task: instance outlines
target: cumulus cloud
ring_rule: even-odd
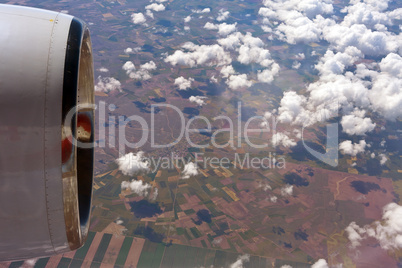
[[[107,93],[111,91],[122,91],[121,88],[121,83],[116,79],[112,77],[104,77],[98,76],[98,82],[95,86],[95,91],[98,91]]]
[[[152,61],[149,62],[142,65],[140,65],[139,69],[136,68],[133,62],[129,61],[128,61],[123,65],[122,69],[126,71],[127,75],[132,79],[139,80],[147,80],[151,78],[152,77],[150,73],[150,71],[155,70],[156,68],[156,64]]]
[[[330,27],[324,32],[326,40],[334,44],[337,50],[341,51],[350,46],[356,47],[366,55],[374,56],[385,55],[396,50],[398,47],[397,43],[394,38],[391,37],[389,33],[383,32],[373,31],[369,29],[364,25],[359,24],[355,24],[350,27],[347,26],[337,25]]]
[[[226,83],[231,89],[236,90],[240,88],[246,87],[250,87],[252,85],[252,81],[249,81],[246,74],[241,74],[239,75],[231,75],[226,82]]]
[[[276,197],[278,196],[272,196],[271,195],[270,200],[272,203],[276,203],[278,198]]]
[[[205,29],[212,30],[217,30],[218,28],[218,26],[210,22],[207,22],[204,26]]]
[[[351,222],[347,228],[345,229],[348,235],[348,238],[351,243],[351,247],[354,248],[360,245],[363,240],[370,237],[377,239],[381,247],[385,250],[397,250],[402,248],[402,206],[395,203],[390,203],[383,208],[383,213],[381,221],[376,221],[369,225],[362,227],[358,226],[355,222]]]
[[[33,259],[29,259],[24,261],[24,265],[21,267],[34,267],[36,263],[38,260],[39,259],[35,258]]]
[[[189,99],[190,102],[193,102],[200,106],[204,106],[202,105],[206,104],[205,99],[208,97],[198,96],[190,96]]]
[[[388,160],[385,154],[380,154],[379,156],[381,157],[380,162],[381,165],[385,165],[385,164]]]
[[[202,9],[193,9],[192,12],[198,14],[204,13],[208,13],[212,10],[209,8],[203,8],[205,9],[200,10]]]
[[[219,16],[215,19],[218,21],[223,21],[227,19],[229,17],[230,13],[229,11],[225,11],[224,9],[220,9],[218,15]]]
[[[332,50],[328,50],[324,56],[320,58],[319,62],[315,67],[320,73],[321,75],[325,76],[333,74],[342,74],[346,67],[352,66],[357,60],[363,56],[360,50],[354,47],[349,47],[345,49],[345,52],[339,52],[335,54]]]
[[[344,132],[350,135],[364,135],[368,132],[372,131],[375,127],[375,125],[372,121],[371,118],[362,118],[357,116],[353,114],[349,115],[347,115],[342,117],[341,122],[342,127]]]
[[[156,200],[158,196],[158,188],[154,188],[154,190],[151,196],[150,197],[151,202],[152,201],[156,201]]]
[[[274,62],[271,57],[269,50],[256,46],[255,46],[244,45],[240,46],[239,51],[238,61],[243,64],[257,63],[264,67],[268,67],[275,63]]]
[[[116,162],[119,166],[119,170],[125,175],[131,176],[138,173],[143,172],[149,171],[150,167],[150,163],[149,162],[144,156],[144,152],[140,151],[136,154],[135,154],[131,152],[117,159]]]
[[[249,262],[250,258],[250,255],[246,254],[239,256],[236,261],[237,262],[232,263],[230,266],[230,268],[242,268],[244,267],[243,264]]]
[[[184,18],[184,22],[187,23],[191,21],[192,17],[190,15]]]
[[[231,66],[233,65],[226,65],[228,66],[223,66],[221,70],[220,71],[221,75],[222,73],[222,77],[226,78],[233,74],[235,74],[235,71],[233,67]]]
[[[109,69],[105,68],[106,67],[102,67],[98,70],[101,72],[109,72]]]
[[[284,95],[280,103],[281,104],[278,110],[278,121],[285,123],[291,123],[304,122],[306,117],[310,117],[310,115],[305,115],[306,113],[304,106],[307,104],[307,99],[304,95],[300,95],[293,91],[289,91],[284,93]]]
[[[318,261],[311,266],[311,268],[329,268],[327,261],[324,259],[319,259]]]
[[[154,19],[154,15],[152,11],[150,10],[146,10],[146,16],[150,17],[150,18]]]
[[[206,29],[211,30],[218,30],[218,34],[222,36],[225,36],[235,31],[236,31],[236,27],[237,23],[231,24],[221,23],[223,24],[215,24],[208,22],[204,25],[205,30]]]
[[[182,177],[183,179],[187,179],[191,177],[191,176],[195,176],[199,174],[198,167],[195,163],[191,162],[190,162],[186,164],[185,164],[184,168],[182,172],[183,176]]]
[[[275,63],[273,63],[270,69],[265,69],[261,71],[258,71],[257,78],[259,82],[264,83],[271,84],[275,77],[279,72],[280,66],[279,68],[279,64]]]
[[[258,188],[263,188],[261,189],[265,191],[269,190],[272,190],[272,188],[268,183],[260,182],[259,181]]]
[[[275,147],[282,145],[284,147],[293,147],[297,145],[297,144],[294,140],[289,138],[287,134],[279,132],[272,135],[272,137],[271,142],[272,140],[272,145]]]
[[[294,61],[292,65],[292,68],[297,70],[298,69],[301,67],[301,63],[297,61]]]
[[[186,89],[191,88],[191,84],[194,80],[193,78],[189,78],[187,79],[182,76],[177,78],[176,77],[174,84],[179,86],[179,90],[188,90]]]
[[[363,153],[367,144],[366,144],[365,140],[360,140],[359,143],[354,143],[353,145],[352,141],[348,140],[346,140],[339,144],[339,151],[340,149],[343,153],[344,154],[355,156],[360,153]]]
[[[382,114],[386,119],[394,121],[397,118],[402,116],[402,77],[402,57],[393,53],[389,53],[380,63],[381,72],[374,77],[373,85],[368,94],[374,110]]]
[[[289,184],[285,185],[285,186],[281,188],[281,195],[285,197],[291,196],[293,193],[293,185],[290,185]]]
[[[144,8],[146,9],[149,10],[152,10],[156,12],[163,11],[165,10],[165,6],[162,4],[153,3],[148,5]]]
[[[148,194],[148,190],[151,189],[151,185],[143,182],[144,181],[138,180],[132,180],[131,182],[127,181],[123,181],[121,184],[121,188],[122,190],[129,189],[134,193],[138,194],[140,196],[147,196]]]
[[[131,47],[127,48],[124,50],[125,55],[126,54],[133,54],[138,52],[141,51],[141,47],[129,48]]]
[[[134,13],[131,15],[132,21],[135,24],[143,24],[147,21],[146,20],[145,16],[141,13]]]
[[[188,50],[188,52],[184,52],[180,50],[175,51],[172,55],[170,55],[165,58],[165,62],[169,63],[173,65],[185,65],[191,67],[204,64],[209,66],[216,65],[220,66],[230,64],[232,60],[229,53],[225,51],[222,47],[217,44],[213,45],[196,45],[190,42],[188,42],[183,45],[183,49]]]

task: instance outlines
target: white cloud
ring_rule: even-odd
[[[351,243],[352,248],[358,247],[365,238],[371,237],[377,239],[381,247],[385,250],[397,250],[402,248],[402,206],[395,203],[390,203],[383,208],[382,220],[373,222],[371,225],[367,225],[363,227],[358,226],[355,222],[351,222],[347,228],[345,229],[348,235],[349,240]]]
[[[237,23],[231,24],[221,23],[223,24],[215,24],[208,22],[204,25],[205,30],[206,29],[211,30],[218,30],[218,34],[222,36],[225,36],[235,31],[236,31],[236,27]]]
[[[269,8],[265,7],[261,7],[259,10],[258,14],[264,17],[273,18],[277,17],[276,16],[276,12],[272,10]]]
[[[235,71],[232,65],[226,65],[228,66],[223,66],[220,71],[220,74],[221,72],[223,78],[226,78],[230,76],[231,75],[235,74]]]
[[[202,106],[207,103],[205,101],[205,99],[208,97],[198,96],[190,96],[189,99],[190,102],[195,102],[197,105]]]
[[[348,140],[341,142],[339,145],[339,151],[340,149],[343,153],[344,154],[355,156],[360,153],[363,153],[367,144],[366,144],[365,140],[360,140],[359,143],[354,143],[354,144],[349,140]]]
[[[135,24],[142,24],[146,22],[146,20],[145,16],[141,13],[134,13],[131,15],[132,21]]]
[[[131,47],[127,48],[124,50],[125,55],[126,54],[133,54],[138,52],[141,51],[141,47],[129,48]]]
[[[190,52],[184,52],[180,50],[175,51],[173,54],[166,57],[165,62],[171,63],[173,65],[185,65],[191,67],[193,67],[197,65],[201,65],[205,64],[210,66],[215,65],[226,65],[231,63],[231,58],[229,53],[225,51],[222,47],[216,44],[214,45],[203,45],[199,46],[194,44],[190,42],[186,42],[182,47]]]
[[[326,76],[333,74],[342,74],[346,67],[352,66],[359,58],[363,57],[361,51],[354,47],[349,47],[345,49],[345,52],[339,52],[335,54],[332,50],[328,50],[324,56],[320,58],[319,63],[314,67],[319,71],[321,75]]]
[[[276,197],[278,196],[272,196],[271,195],[270,200],[272,203],[276,203],[278,198]]]
[[[158,188],[154,188],[154,190],[151,197],[150,198],[151,201],[156,201],[156,200],[158,196]]]
[[[148,190],[151,189],[151,185],[143,182],[144,181],[138,180],[132,180],[131,182],[127,181],[123,181],[121,184],[121,188],[122,190],[129,189],[140,196],[147,196],[148,194]]]
[[[129,61],[128,61],[123,65],[122,69],[126,71],[127,75],[132,79],[139,80],[147,80],[151,78],[152,77],[150,73],[150,71],[155,70],[156,68],[156,64],[152,61],[149,62],[142,65],[141,64],[139,69],[136,69],[136,68],[133,62]]]
[[[189,78],[187,79],[181,76],[181,77],[176,78],[174,84],[179,86],[179,90],[188,90],[186,89],[191,88],[191,84],[194,80],[193,78]]]
[[[357,116],[353,114],[349,115],[347,115],[342,117],[341,122],[342,127],[344,132],[350,135],[364,135],[368,132],[372,131],[375,127],[375,125],[372,121],[371,118],[362,118]]]
[[[286,19],[286,23],[281,24],[277,27],[278,31],[284,33],[285,37],[281,38],[282,39],[290,44],[316,42],[320,40],[322,32],[320,25],[320,23],[317,19],[311,20],[309,18],[305,17],[300,13],[295,11],[289,11]]]
[[[387,55],[388,53],[396,51],[398,48],[398,43],[397,38],[390,33],[384,32],[373,31],[362,24],[355,24],[351,26],[348,26],[340,24],[336,24],[329,27],[325,28],[323,32],[324,38],[328,41],[339,51],[344,51],[348,47],[353,46],[362,51],[365,55],[376,56]]]
[[[153,3],[151,4],[146,6],[145,9],[150,10],[152,10],[156,12],[163,11],[165,10],[165,6],[163,4],[159,4]]]
[[[385,164],[388,160],[385,154],[380,154],[379,156],[381,157],[380,162],[381,165],[385,165]]]
[[[184,167],[183,172],[182,170],[183,175],[182,179],[187,179],[191,177],[191,176],[195,176],[199,174],[198,168],[196,164],[192,162],[188,162]]]
[[[191,21],[192,17],[190,15],[184,18],[184,22],[187,23]]]
[[[265,191],[272,190],[272,187],[267,183],[263,182],[259,182],[258,188],[263,188],[261,189]]]
[[[150,165],[149,161],[144,157],[144,152],[140,151],[136,154],[135,154],[131,152],[117,159],[116,162],[119,166],[119,170],[125,175],[131,176],[137,173],[149,171]]]
[[[258,71],[257,76],[258,81],[264,83],[268,83],[269,85],[273,81],[275,76],[279,73],[280,67],[277,63],[273,63],[270,69],[265,69],[261,71]]]
[[[148,62],[140,66],[140,69],[146,70],[151,71],[149,70],[154,70],[156,69],[156,65],[153,61],[149,61],[151,62]]]
[[[290,185],[289,184],[285,185],[285,186],[281,188],[281,195],[285,197],[291,196],[293,193],[293,185]]]
[[[229,35],[224,38],[218,39],[218,43],[226,49],[234,50],[238,47],[239,47],[242,41],[243,37],[243,36],[240,32],[236,32],[234,33]]]
[[[105,68],[106,67],[102,67],[98,70],[101,72],[109,72],[109,69]]]
[[[230,265],[230,268],[241,268],[245,267],[242,265],[247,262],[249,262],[250,259],[250,255],[246,254],[239,256],[236,261],[237,262],[235,262]]]
[[[402,69],[402,57],[394,53],[390,53],[379,63],[381,71],[374,79],[372,88],[368,94],[374,110],[381,113],[386,119],[394,121],[397,118],[402,116]]]
[[[152,11],[150,10],[146,10],[146,16],[150,17],[150,18],[154,19],[154,15]]]
[[[218,26],[210,22],[207,22],[204,26],[205,29],[212,30],[217,30],[218,28]]]
[[[261,65],[261,66],[268,67],[275,63],[274,62],[271,57],[269,50],[261,48],[256,46],[255,46],[244,45],[240,46],[239,51],[238,61],[243,64],[257,63]]]
[[[276,147],[281,145],[285,147],[293,147],[297,145],[297,144],[294,140],[289,138],[285,133],[278,132],[274,134],[273,134],[271,139],[272,143],[273,146]]]
[[[38,260],[39,259],[35,258],[33,259],[29,259],[24,261],[24,265],[21,267],[34,267],[36,263]]]
[[[294,57],[298,60],[304,60],[305,58],[305,54],[304,53],[300,53],[298,54]]]
[[[298,69],[301,67],[301,63],[297,61],[294,61],[292,65],[292,68],[297,70]]]
[[[193,9],[192,12],[197,14],[204,13],[208,13],[212,10],[209,8],[203,8],[205,9],[200,10],[202,9]]]
[[[231,75],[226,82],[226,83],[231,89],[236,90],[243,87],[249,87],[252,85],[252,81],[247,80],[247,75],[245,74],[241,74],[239,75]]]
[[[304,107],[306,105],[307,101],[306,97],[302,95],[298,95],[296,92],[292,91],[287,91],[289,92],[285,92],[283,97],[281,100],[280,104],[281,104],[278,110],[278,121],[282,122],[283,123],[295,123],[300,121],[304,121],[301,119],[304,115],[306,113]]]
[[[319,259],[318,261],[311,266],[311,268],[329,268],[327,261],[324,259]]]
[[[121,83],[116,79],[112,77],[104,77],[98,76],[98,82],[95,86],[95,91],[105,92],[107,93],[111,91],[122,91],[121,88]]]
[[[220,9],[218,15],[217,19],[215,20],[219,21],[223,21],[227,19],[229,17],[230,13],[229,11],[225,11],[224,9]]]

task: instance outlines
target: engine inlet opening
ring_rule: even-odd
[[[73,18],[70,29],[67,46],[64,79],[62,117],[63,122],[62,129],[62,171],[64,212],[67,238],[69,243],[70,249],[74,250],[82,246],[86,239],[88,231],[91,205],[93,178],[94,148],[94,75],[93,70],[92,47],[89,31],[83,22]]]
[[[77,172],[78,192],[79,216],[82,235],[86,237],[88,230],[88,224],[90,215],[93,179],[94,147],[93,149],[94,137],[94,111],[93,107],[94,101],[94,84],[93,63],[91,42],[89,32],[86,28],[83,38],[81,48],[78,80],[77,101],[79,105],[85,105],[77,113],[76,133],[78,141],[84,145],[82,146],[77,146]]]

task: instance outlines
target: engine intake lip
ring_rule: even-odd
[[[62,126],[62,169],[63,191],[64,213],[66,228],[66,234],[70,249],[74,250],[82,246],[86,239],[88,233],[92,194],[94,153],[94,88],[93,69],[92,48],[89,31],[85,23],[74,17],[71,24],[67,43],[63,83]]]

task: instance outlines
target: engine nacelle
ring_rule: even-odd
[[[88,231],[92,194],[93,172],[94,110],[94,87],[92,49],[89,31],[85,23],[70,15],[38,9],[16,6],[0,5],[0,261],[13,260],[51,255],[65,252],[79,248],[85,241]]]

